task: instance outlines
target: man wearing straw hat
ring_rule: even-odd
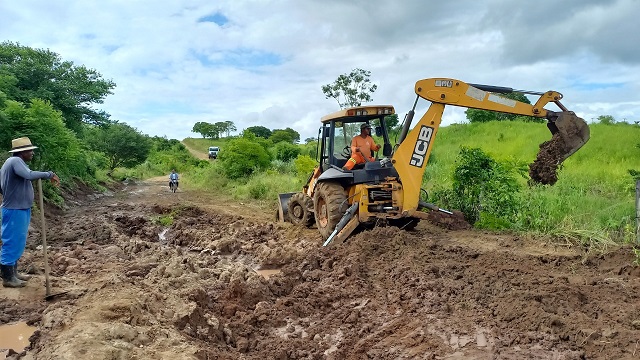
[[[0,253],[0,261],[2,278],[4,287],[24,287],[29,277],[17,273],[18,261],[24,252],[31,213],[31,209],[34,199],[34,191],[31,181],[38,179],[51,179],[52,184],[59,186],[59,177],[51,171],[47,172],[31,171],[25,163],[32,160],[35,148],[28,137],[22,137],[12,140],[12,157],[6,160],[0,170],[0,192],[2,196],[2,224],[1,231],[2,247]]]

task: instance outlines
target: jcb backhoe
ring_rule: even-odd
[[[428,215],[421,210],[446,211],[420,199],[422,179],[441,120],[445,106],[449,105],[543,118],[547,120],[547,126],[553,135],[555,158],[553,165],[557,166],[586,143],[590,136],[588,124],[561,104],[562,94],[555,91],[535,92],[487,85],[469,84],[455,79],[431,78],[418,81],[415,86],[416,99],[413,108],[406,116],[396,147],[392,148],[384,118],[396,112],[393,106],[361,106],[342,110],[323,117],[318,139],[319,155],[319,164],[315,169],[301,192],[280,194],[278,216],[280,220],[310,227],[315,222],[327,246],[333,240],[344,240],[361,224],[374,224],[380,221],[409,230]],[[350,145],[352,138],[363,123],[374,125],[376,136],[382,138],[382,159],[358,165],[351,171],[341,169],[351,155]],[[535,104],[529,104],[499,96],[499,94],[515,92],[539,96]],[[431,105],[416,125],[411,129],[415,108],[420,98],[430,101]],[[560,111],[551,111],[544,108],[549,103],[555,103]]]

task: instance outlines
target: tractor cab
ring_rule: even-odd
[[[389,160],[392,154],[392,146],[389,139],[388,128],[385,122],[385,117],[396,113],[392,105],[385,105],[381,106],[363,106],[344,109],[325,116],[321,119],[322,125],[320,129],[318,142],[320,148],[319,169],[321,173],[319,180],[338,178],[343,182],[350,184],[369,182],[373,182],[384,179],[385,176],[398,176],[390,163],[385,167],[383,158]],[[351,140],[360,134],[360,127],[364,124],[370,125],[374,130],[371,134],[375,142],[382,147],[377,154],[371,154],[375,161],[356,165],[353,170],[342,170],[343,167],[351,156]]]

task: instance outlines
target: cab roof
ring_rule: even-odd
[[[326,123],[337,120],[346,121],[365,121],[377,118],[382,115],[385,116],[395,114],[395,108],[391,105],[367,105],[365,106],[361,106],[344,109],[338,111],[324,116],[320,119],[322,123]]]

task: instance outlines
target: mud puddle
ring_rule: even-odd
[[[24,350],[29,344],[29,339],[36,330],[36,328],[28,325],[24,322],[20,322],[15,324],[1,325],[0,328],[0,349],[10,349],[18,353]]]

